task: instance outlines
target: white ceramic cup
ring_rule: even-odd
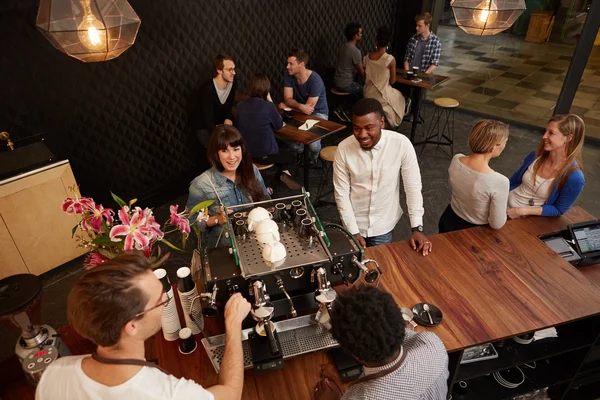
[[[272,242],[266,244],[263,249],[262,255],[264,260],[269,263],[276,263],[284,259],[287,255],[285,247],[281,242]]]
[[[253,232],[256,227],[257,223],[258,223],[264,220],[270,220],[273,216],[267,210],[261,207],[257,207],[249,212],[247,220],[247,227],[249,232]]]
[[[263,245],[269,243],[275,242],[279,242],[280,240],[279,228],[276,222],[270,219],[266,219],[261,221],[256,224],[255,228],[256,240]]]

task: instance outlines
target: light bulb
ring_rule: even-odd
[[[494,1],[495,0],[485,0],[478,4],[476,9],[473,13],[473,19],[476,25],[479,26],[491,25],[496,20],[497,16],[497,12],[489,12],[492,11],[498,10]]]
[[[82,3],[85,13],[82,21],[78,26],[78,35],[81,42],[88,50],[97,51],[102,50],[106,48],[106,38],[107,32],[104,25],[92,13],[89,5],[89,1],[84,0]]]

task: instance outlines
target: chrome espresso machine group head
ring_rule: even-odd
[[[363,260],[363,249],[353,235],[339,225],[323,226],[312,206],[308,193],[296,196],[242,205],[234,208],[227,216],[227,220],[222,233],[222,247],[199,247],[202,258],[202,270],[207,293],[211,294],[207,307],[222,309],[232,293],[239,292],[252,304],[251,316],[246,319],[242,325],[243,347],[252,356],[246,360],[246,368],[253,368],[258,371],[282,368],[284,358],[309,352],[339,346],[330,333],[329,311],[334,307],[337,296],[335,286],[377,282],[381,275],[381,270],[374,260]],[[255,233],[232,228],[241,224],[256,207],[263,207],[262,215],[270,215],[280,228],[276,236],[286,251],[286,257],[278,263],[266,262],[262,256],[265,244],[258,241]],[[217,372],[222,354],[224,342],[224,334],[201,340]],[[376,264],[376,269],[368,269],[368,263]],[[278,218],[284,213],[288,217],[282,220]]]

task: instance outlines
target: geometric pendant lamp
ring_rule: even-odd
[[[516,20],[526,8],[525,0],[452,0],[451,5],[457,25],[464,31],[469,34],[485,36],[499,33],[511,27]]]
[[[59,50],[70,56],[85,62],[97,62],[109,60],[118,56],[128,49],[134,43],[141,21],[135,12],[126,0],[41,0],[35,24],[45,37]]]

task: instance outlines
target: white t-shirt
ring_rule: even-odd
[[[144,367],[133,377],[123,384],[116,386],[106,386],[91,379],[84,373],[81,367],[81,361],[90,355],[70,356],[59,358],[44,372],[36,390],[36,400],[65,400],[69,399],[86,400],[124,400],[177,399],[214,400],[214,395],[193,381],[168,375],[156,368]]]

